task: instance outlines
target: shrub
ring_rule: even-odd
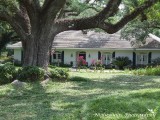
[[[45,73],[43,69],[36,66],[27,66],[25,67],[24,67],[18,70],[18,75],[19,73],[18,78],[20,81],[26,81],[31,82],[39,80],[43,80],[44,79],[44,75]]]
[[[57,67],[53,65],[48,65],[48,67],[52,69]]]
[[[155,75],[160,76],[160,66],[156,66],[158,67],[149,67],[138,69],[133,71],[133,74],[140,75]]]
[[[156,65],[160,65],[160,57],[157,58],[153,60],[152,59],[152,64],[150,64],[155,66]]]
[[[2,64],[9,63],[13,63],[13,58],[11,57],[7,57],[2,60]]]
[[[110,69],[114,68],[113,64],[112,63],[108,64],[107,65],[105,64],[103,65],[105,69]]]
[[[141,64],[137,64],[136,67],[137,69],[142,68],[146,68],[148,65]]]
[[[0,84],[4,84],[12,82],[16,77],[17,73],[16,68],[12,65],[10,63],[6,63],[6,64],[0,66]]]
[[[64,80],[68,79],[69,75],[68,71],[69,73],[69,70],[68,69],[60,68],[55,68],[51,70],[50,73],[50,77],[53,79],[57,79]]]
[[[145,69],[141,68],[140,68],[136,70],[131,71],[134,73],[132,74],[139,75],[145,75]]]
[[[97,69],[102,69],[103,67],[102,61],[101,60],[97,60],[95,64]]]
[[[130,63],[131,65],[131,59],[130,61],[128,57],[117,57],[117,59],[116,57],[114,61],[113,59],[113,64],[117,66],[118,66],[119,69],[123,70],[125,66],[129,65]]]

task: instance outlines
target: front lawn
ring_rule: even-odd
[[[74,72],[70,72],[71,78],[72,81],[66,82],[50,82],[44,85],[44,84],[37,83],[27,84],[25,88],[21,89],[17,89],[13,88],[10,84],[6,85],[0,86],[0,120],[100,120],[135,120],[139,119],[148,120],[156,120],[160,119],[160,76],[138,76],[127,74],[129,75],[124,75],[124,73],[108,73]]]

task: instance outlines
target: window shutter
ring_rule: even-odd
[[[115,52],[112,53],[112,58],[115,58]]]
[[[63,64],[64,62],[64,52],[63,50],[61,54],[62,55],[61,58]]]
[[[98,51],[98,60],[102,59],[101,58],[101,53],[102,52]]]
[[[148,57],[148,64],[152,63],[151,62],[152,56],[152,52],[149,52]]]
[[[53,54],[53,59],[56,59],[56,53]]]
[[[133,66],[137,65],[136,64],[136,54],[137,53],[133,52]]]
[[[21,63],[23,64],[24,57],[24,53],[22,49],[21,51]]]

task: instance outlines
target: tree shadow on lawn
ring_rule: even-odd
[[[140,92],[129,94],[130,95],[119,96],[115,96],[103,97],[98,99],[92,100],[88,102],[83,106],[82,110],[82,114],[84,118],[84,119],[91,120],[100,120],[98,119],[105,120],[137,120],[141,119],[148,120],[159,120],[160,118],[160,100],[159,102],[160,96],[160,91],[149,91],[151,92],[147,92],[141,93]],[[89,114],[84,114],[87,113]]]
[[[100,79],[94,78],[93,80],[89,80],[81,82],[80,81],[76,82],[70,81],[69,84],[64,82],[63,83],[53,82],[49,85],[54,88],[53,84],[57,84],[56,89],[50,92],[47,92],[45,87],[38,83],[31,84],[29,88],[21,90],[13,90],[7,95],[0,97],[0,120],[10,120],[8,119],[17,120],[61,120],[67,120],[82,119],[85,113],[84,106],[92,101],[98,105],[98,104],[92,100],[95,99],[95,100],[101,96],[108,96],[109,98],[105,101],[106,98],[102,99],[104,104],[112,102],[111,96],[116,95],[108,94],[115,90],[118,93],[120,91],[130,91],[144,89],[148,89],[159,88],[159,82],[152,79],[159,79],[155,77],[131,76],[120,75],[116,75],[111,78],[105,79]],[[122,97],[118,95],[120,97],[116,99],[117,103],[119,99],[122,101],[127,102],[131,101],[133,99],[134,101],[137,95],[137,99],[142,97],[138,94],[131,97]],[[108,104],[112,109],[118,105],[116,104]],[[90,113],[90,107],[87,107],[86,114]],[[113,109],[113,113],[117,113],[121,111],[115,109],[115,112]],[[104,108],[102,107],[101,111],[105,111],[106,107]],[[134,106],[143,106],[138,103]],[[133,104],[127,108],[132,109]],[[99,103],[100,108],[104,105]],[[143,96],[141,100],[142,102],[145,98]],[[71,82],[72,86],[69,86]],[[147,104],[151,104],[148,101]],[[151,103],[155,101],[150,101]],[[123,109],[123,107],[120,108]],[[150,107],[153,108],[155,107]],[[108,112],[103,112],[106,113]]]
[[[141,76],[125,75],[115,75],[111,78],[107,78],[109,79],[104,78],[98,79],[100,78],[94,78],[91,80],[84,81],[80,82],[78,80],[77,85],[78,86],[73,88],[73,89],[84,90],[99,89],[112,91],[123,90],[127,90],[132,91],[132,90],[149,89],[153,89],[160,88],[160,81],[158,81],[158,79],[160,80],[160,77],[158,76]]]
[[[121,75],[117,75],[111,78],[97,80],[96,78],[92,80],[86,79],[84,78],[83,80],[81,77],[82,82],[80,81],[72,81],[75,85],[71,87],[69,85],[63,93],[58,93],[61,94],[63,96],[61,100],[61,101],[65,103],[69,103],[68,105],[60,106],[67,110],[68,109],[72,108],[76,108],[81,109],[81,106],[87,102],[99,98],[103,96],[108,96],[108,97],[112,96],[116,96],[116,95],[120,96],[123,94],[127,95],[131,92],[137,90],[141,90],[138,92],[142,92],[144,88],[145,89],[148,89],[148,91],[152,89],[158,89],[160,88],[159,83],[160,81],[157,81],[159,77],[149,76],[141,76]],[[130,100],[130,98],[125,100],[124,99],[124,103],[126,100],[129,102]],[[136,104],[135,106],[141,106],[140,104]],[[140,98],[140,101],[143,101],[143,98]],[[69,93],[70,89],[73,93]],[[117,105],[112,105],[110,106],[114,107]],[[131,109],[133,108],[128,107]],[[80,111],[79,116],[81,113]],[[152,100],[151,104],[153,102]],[[60,83],[63,84],[65,83]]]
[[[30,85],[30,89],[17,89],[12,90],[9,94],[4,97],[4,95],[0,100],[0,105],[1,103],[0,110],[0,120],[52,120],[55,113],[58,112],[56,109],[52,108],[52,106],[51,104],[54,100],[54,96],[49,93],[46,93],[46,92],[43,86],[39,83],[33,83],[31,84]],[[54,94],[56,94],[55,92]]]
[[[63,97],[62,101],[65,102],[69,102],[74,104],[76,100],[76,102],[83,102],[86,100],[94,99],[103,96],[107,96],[119,94],[124,94],[137,90],[149,89],[147,90],[154,89],[159,89],[160,87],[160,81],[156,81],[153,79],[157,79],[160,78],[160,77],[150,76],[141,76],[123,75],[115,75],[114,77],[106,79],[103,79],[97,80],[97,78],[95,78],[91,80],[87,78],[79,77],[81,78],[75,77],[83,81],[72,80],[72,82],[76,85],[74,86],[69,86],[66,88],[68,89],[62,93],[60,93]],[[69,93],[67,90],[69,90],[74,91],[73,93]],[[77,93],[77,91],[79,92],[81,93]]]

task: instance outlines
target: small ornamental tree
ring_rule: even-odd
[[[91,69],[92,67],[97,70],[101,70],[104,69],[103,66],[101,58],[100,60],[92,59],[91,62]]]
[[[95,66],[96,60],[97,59],[92,59],[91,62],[91,66]]]
[[[83,56],[79,56],[77,59],[78,68],[79,67],[86,66],[87,64],[87,63]]]
[[[102,60],[100,60],[92,59],[91,62],[91,66],[102,66]]]

